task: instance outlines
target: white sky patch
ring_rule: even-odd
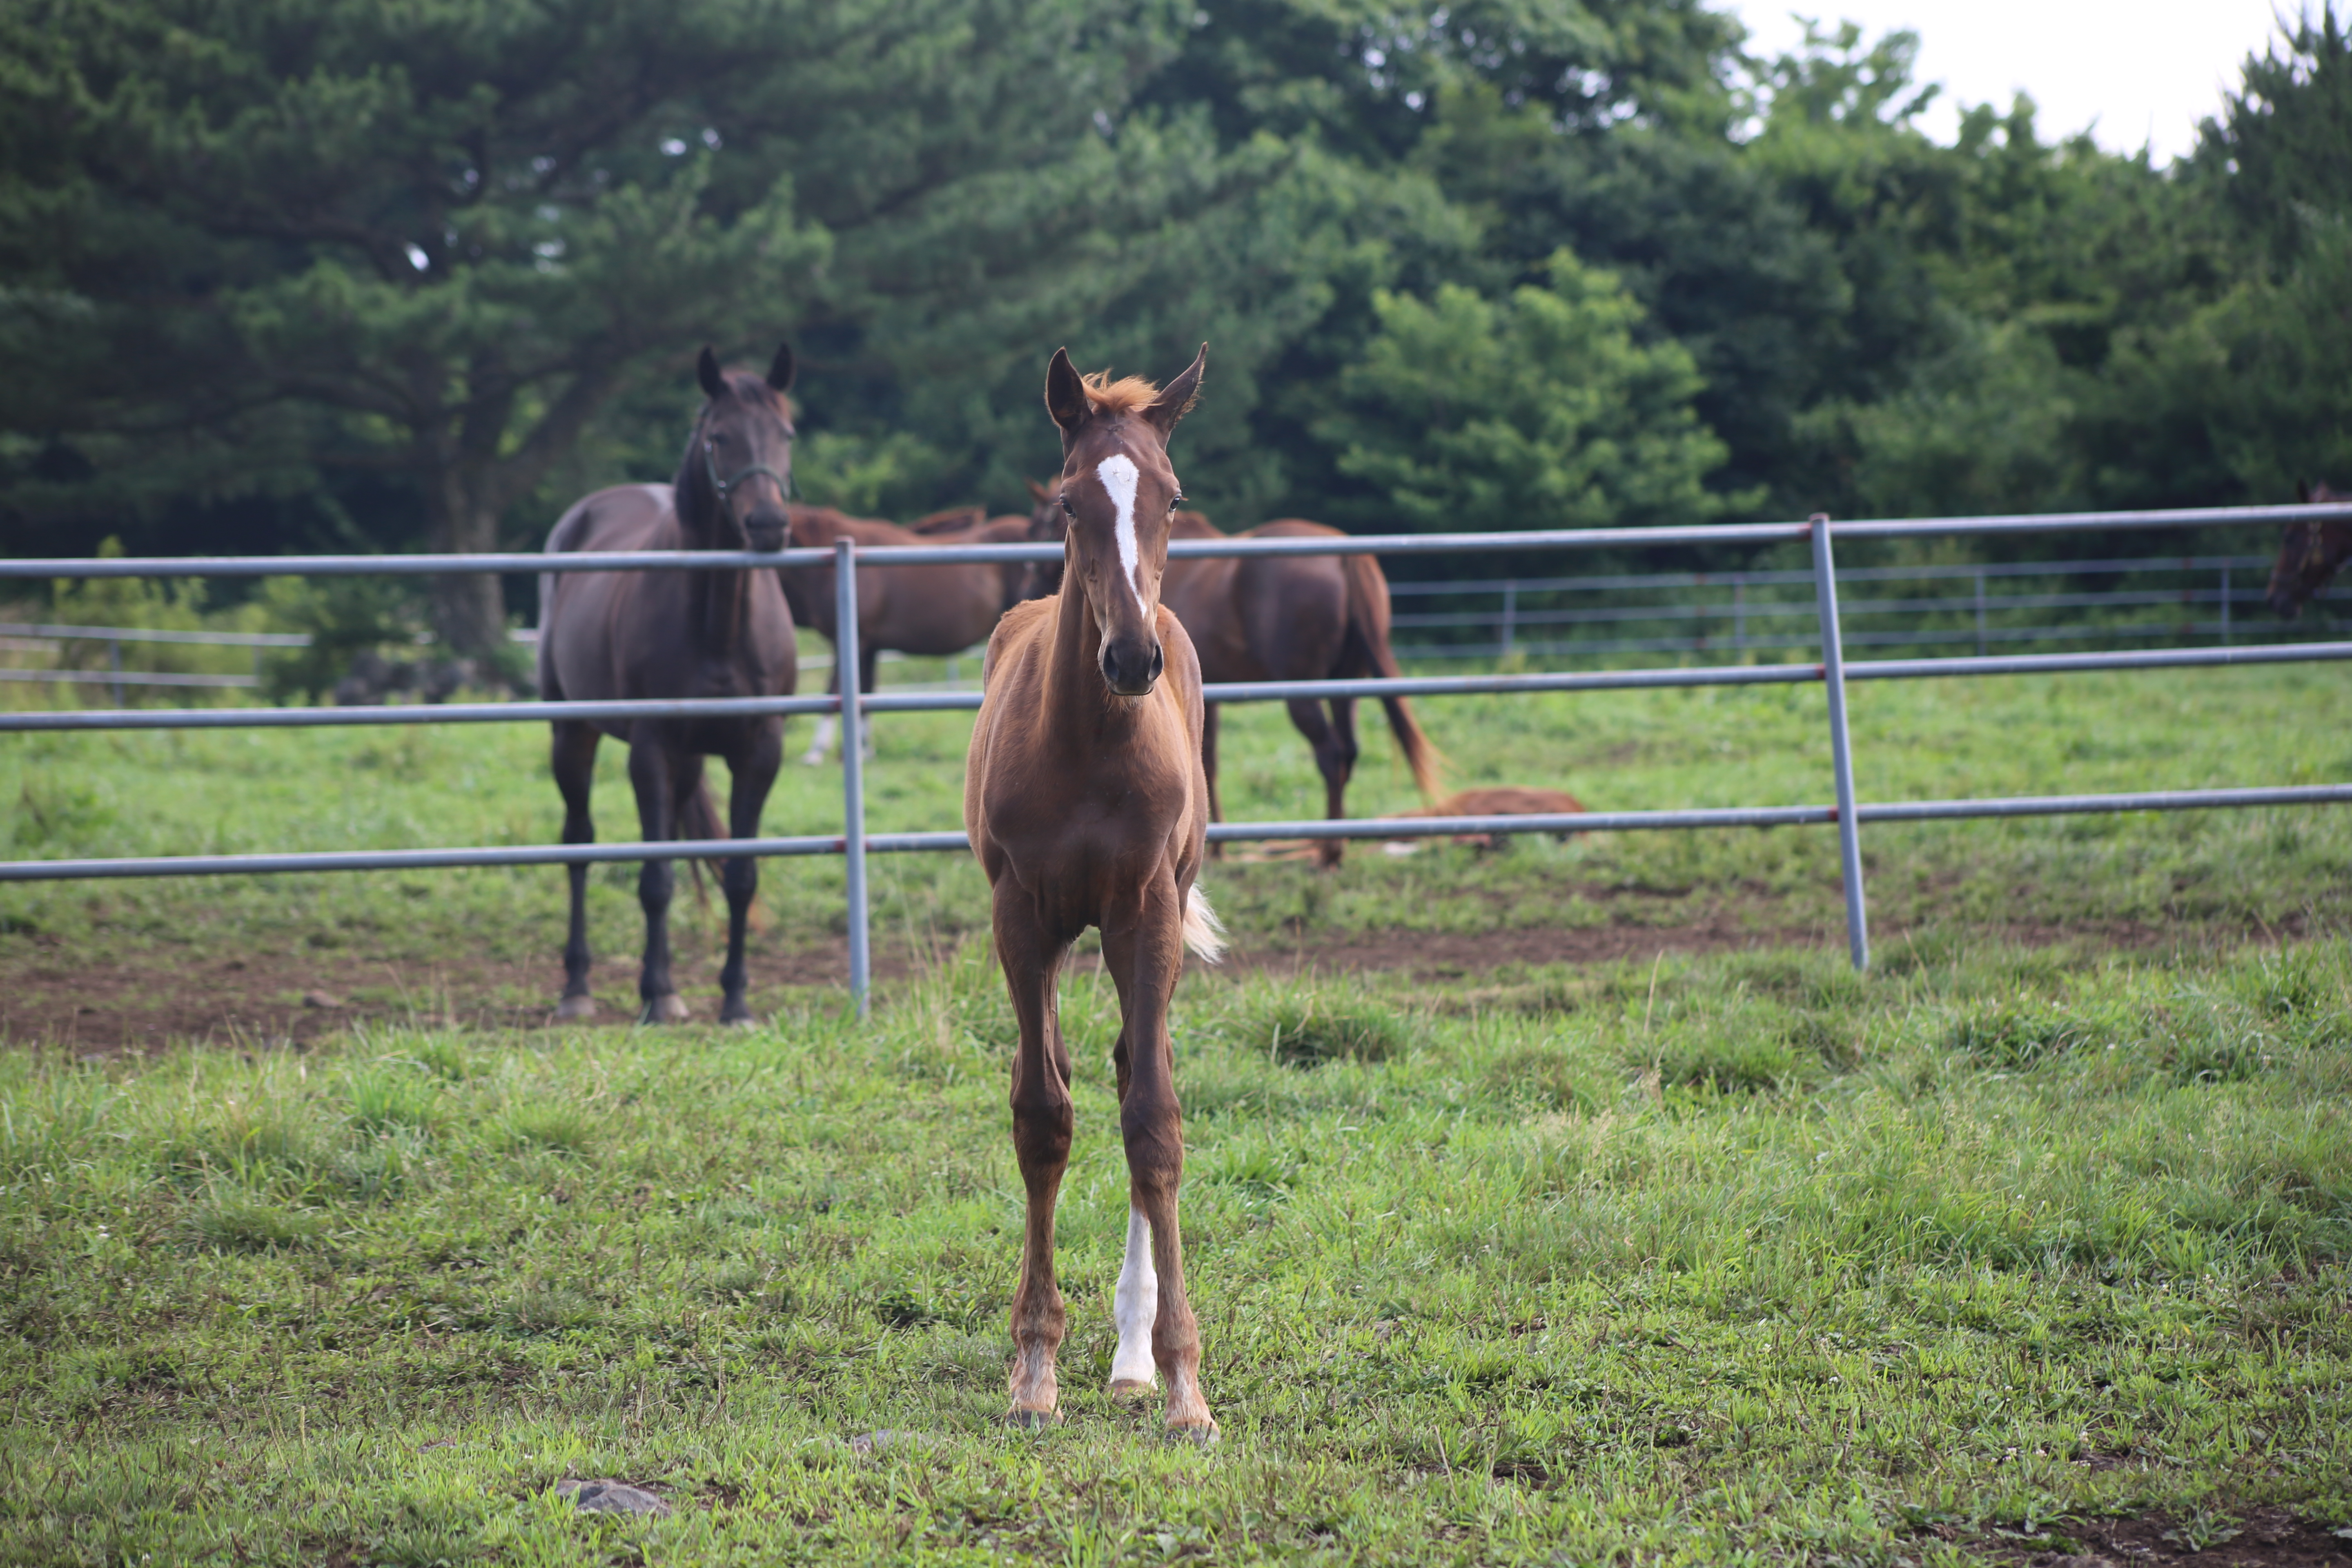
[[[1139,607],[1148,616],[1150,610],[1140,585],[1139,574],[1140,562],[1134,511],[1140,473],[1132,459],[1122,454],[1115,454],[1099,463],[1096,475],[1115,507],[1115,533],[1121,566]]]
[[[2303,0],[1840,0],[1835,4],[1799,5],[1790,0],[1731,0],[1727,8],[1751,30],[1750,51],[1767,56],[1797,47],[1803,35],[1797,16],[1815,16],[1831,31],[1844,18],[1861,24],[1867,43],[1897,27],[1921,35],[1917,76],[1946,89],[1922,118],[1922,128],[1941,143],[1953,142],[1960,106],[1990,102],[2005,112],[2015,91],[2027,91],[2038,104],[2037,131],[2045,142],[2089,128],[2101,148],[2127,155],[2147,145],[2158,165],[2193,150],[2200,119],[2220,113],[2225,93],[2238,84],[2243,60],[2280,37],[2279,21],[2318,7]]]

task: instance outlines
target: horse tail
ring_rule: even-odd
[[[698,779],[693,792],[678,803],[677,829],[679,837],[690,840],[723,839],[731,837],[712,795],[707,778]],[[722,862],[715,858],[707,861],[698,858],[689,861],[698,908],[708,910],[709,893],[702,872],[707,862],[713,879],[722,876]]]
[[[1223,928],[1202,888],[1196,883],[1188,892],[1181,931],[1183,944],[1204,962],[1213,964],[1221,962],[1226,948]]]
[[[1402,672],[1388,642],[1390,611],[1386,580],[1376,561],[1370,555],[1339,556],[1347,584],[1349,637],[1360,659],[1381,678],[1396,679]],[[1387,697],[1381,699],[1391,729],[1423,799],[1433,804],[1444,794],[1440,773],[1446,760],[1420,727],[1405,698]]]

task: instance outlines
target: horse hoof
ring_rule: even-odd
[[[824,752],[814,750],[802,755],[798,760],[801,765],[812,767],[823,766],[826,759]]]
[[[640,1021],[645,1024],[672,1023],[687,1021],[691,1016],[689,1007],[679,995],[674,993],[651,999],[645,1004]]]
[[[722,1013],[720,1023],[726,1026],[742,1029],[755,1029],[760,1026],[760,1022],[748,1008],[739,1008]]]
[[[1155,1391],[1152,1382],[1128,1378],[1120,1378],[1112,1380],[1108,1388],[1109,1396],[1114,1402],[1128,1403],[1138,1403],[1149,1398]]]
[[[594,1000],[590,994],[565,995],[560,1002],[554,1016],[560,1021],[577,1021],[593,1017],[596,1011]]]
[[[1195,1447],[1205,1447],[1215,1446],[1221,1441],[1221,1432],[1213,1419],[1199,1424],[1170,1426],[1165,1433],[1167,1441],[1172,1444],[1189,1444]]]
[[[1018,1430],[1036,1431],[1060,1425],[1063,1418],[1058,1410],[1042,1410],[1016,1407],[1008,1412],[1004,1419],[1007,1426]]]

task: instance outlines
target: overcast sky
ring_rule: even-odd
[[[1947,142],[1955,132],[1958,105],[1992,102],[2005,109],[2015,90],[2027,91],[2040,108],[2036,124],[2046,141],[2089,127],[2103,148],[2128,153],[2151,144],[2158,164],[2192,148],[2199,120],[2217,113],[2224,90],[2237,81],[2242,59],[2279,36],[2275,12],[2296,15],[2299,1],[2215,0],[1731,0],[1730,7],[1752,32],[1751,51],[1768,55],[1793,47],[1802,34],[1790,14],[1815,16],[1827,26],[1847,18],[1860,24],[1868,40],[1900,27],[1920,34],[1919,77],[1946,86],[1924,126]]]

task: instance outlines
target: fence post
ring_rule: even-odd
[[[1839,834],[1851,959],[1857,972],[1868,969],[1867,923],[1855,807],[1830,521],[1826,514],[1816,513],[1810,519],[1819,616],[1822,671],[1827,695]]]
[[[1512,656],[1515,637],[1517,581],[1506,581],[1503,592],[1503,607],[1501,627],[1501,640],[1502,657],[1507,659]]]
[[[862,773],[863,746],[857,592],[855,546],[848,538],[835,541],[836,617],[835,653],[840,704],[845,810],[844,841],[846,870],[847,930],[850,988],[858,1017],[868,1014],[869,962],[865,813]]]

